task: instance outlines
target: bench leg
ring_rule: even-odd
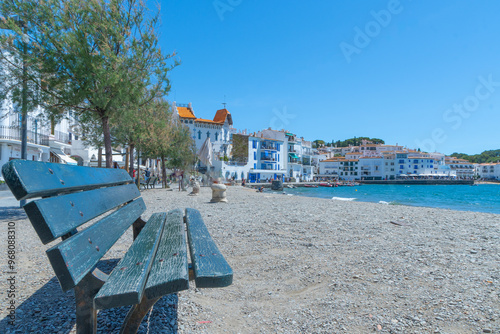
[[[88,273],[86,277],[74,288],[76,307],[76,326],[77,334],[90,333],[97,333],[97,312],[93,304],[93,299],[106,280],[108,276],[97,268],[92,272]]]
[[[132,306],[127,315],[120,331],[121,334],[135,334],[137,331],[143,319],[153,306],[161,297],[151,299],[147,299],[145,295],[144,295],[140,303]]]

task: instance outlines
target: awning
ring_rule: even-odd
[[[293,134],[291,133],[285,133],[287,137],[288,136],[293,136]]]
[[[290,156],[295,159],[299,159],[299,157],[294,153],[289,153]]]
[[[71,165],[77,165],[77,161],[76,161],[65,154],[64,153],[61,149],[55,148],[51,148],[50,151],[52,153],[58,157],[62,162]]]

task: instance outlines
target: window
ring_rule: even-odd
[[[258,141],[254,140],[252,142],[252,148],[255,149],[257,148],[257,142]]]
[[[279,152],[280,148],[280,144],[277,144],[277,149]]]
[[[280,160],[280,156],[281,155],[277,154],[277,162],[281,161]],[[279,169],[279,168],[278,167],[278,169]]]
[[[254,156],[254,160],[257,160],[257,156],[256,152],[253,152]]]
[[[201,130],[199,130],[198,133],[198,139],[202,140],[201,139]]]
[[[215,135],[215,141],[219,140],[218,139],[218,132],[216,132]]]
[[[252,168],[256,169],[257,165],[258,164],[254,163],[254,167]]]
[[[207,131],[207,138],[210,138],[210,131]]]

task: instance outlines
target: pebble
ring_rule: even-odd
[[[199,197],[189,197],[187,193],[155,189],[141,192],[148,208],[142,217],[146,219],[153,213],[186,206],[199,209],[212,236],[234,271],[233,285],[218,289],[197,289],[195,283],[190,281],[190,289],[162,298],[155,306],[149,320],[149,333],[368,333],[381,326],[383,333],[447,333],[450,322],[464,333],[496,333],[500,329],[499,282],[498,262],[499,256],[500,215],[403,206],[384,206],[368,203],[345,202],[268,193],[263,194],[237,187],[227,188],[228,205],[210,204],[211,190],[202,186]],[[74,294],[62,292],[44,252],[54,244],[42,245],[28,221],[22,221],[26,228],[18,229],[17,241],[22,249],[18,277],[25,278],[18,300],[18,316],[24,315],[13,329],[0,320],[0,332],[75,333]],[[98,311],[98,333],[117,333],[129,307]],[[131,234],[128,230],[105,259],[120,259],[131,242]],[[139,334],[148,332],[148,315],[141,324]],[[7,299],[0,299],[0,310],[5,320]],[[396,227],[388,222],[402,219],[409,225]],[[6,279],[4,271],[0,271],[0,281]],[[5,232],[0,230],[0,241],[5,239]]]

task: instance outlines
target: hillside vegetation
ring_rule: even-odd
[[[479,154],[472,155],[468,155],[464,153],[454,153],[450,156],[454,157],[467,160],[473,163],[491,163],[500,161],[500,149],[496,149],[498,150],[491,150],[485,151]]]

